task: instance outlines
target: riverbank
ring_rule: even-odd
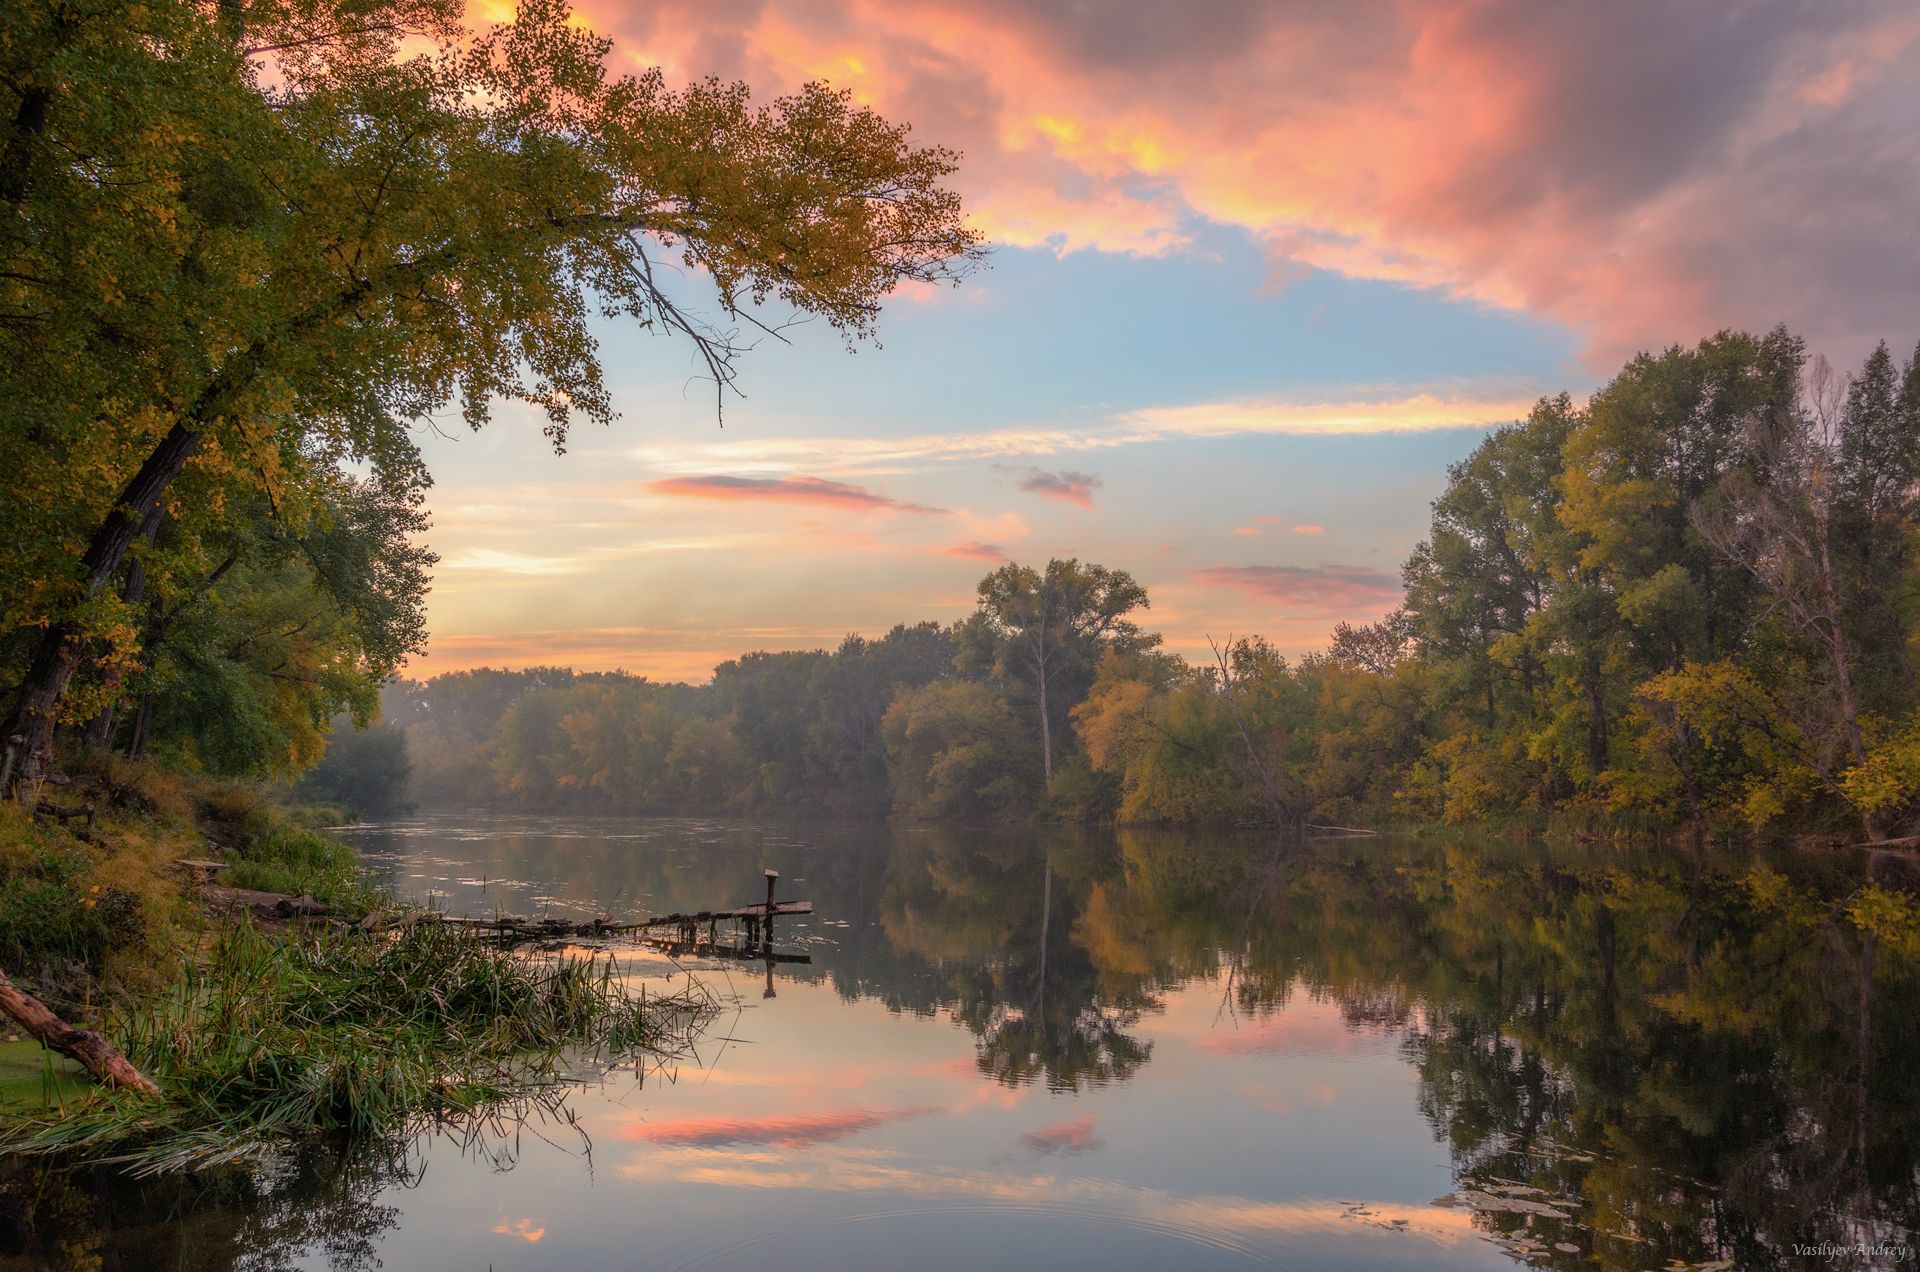
[[[381,924],[377,912],[401,909],[364,880],[353,848],[314,828],[329,810],[296,810],[255,785],[189,780],[146,765],[101,761],[43,796],[38,816],[12,805],[0,812],[0,967],[70,1023],[99,1031],[161,1089],[157,1099],[94,1087],[80,1067],[43,1049],[8,1022],[0,1049],[0,1152],[43,1154],[155,1172],[264,1160],[315,1139],[338,1143],[409,1136],[425,1126],[482,1117],[546,1098],[583,1067],[677,1050],[703,1022],[707,1004],[692,991],[670,999],[631,996],[609,962],[575,952],[526,958],[442,927]]]

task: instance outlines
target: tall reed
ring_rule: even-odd
[[[65,1109],[0,1125],[0,1151],[59,1154],[124,1165],[139,1175],[263,1159],[305,1140],[356,1141],[493,1117],[591,1070],[641,1057],[671,1056],[690,1044],[714,1008],[696,988],[665,998],[630,992],[611,959],[582,953],[516,954],[440,924],[421,924],[387,937],[338,932],[270,934],[239,926],[222,932],[203,961],[189,963],[166,992],[105,1023],[133,1063],[159,1083],[166,1097],[158,1102],[100,1093]]]

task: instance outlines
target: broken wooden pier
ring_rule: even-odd
[[[670,914],[626,921],[602,917],[581,921],[553,918],[529,919],[513,916],[482,918],[429,913],[420,920],[455,925],[513,942],[569,938],[625,938],[666,948],[671,952],[694,951],[718,956],[788,963],[810,963],[809,955],[776,953],[771,949],[776,918],[812,915],[811,901],[777,901],[774,896],[779,872],[766,869],[767,898],[764,902],[713,910]],[[732,944],[720,941],[722,924],[737,938]]]

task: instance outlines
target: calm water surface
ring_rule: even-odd
[[[621,949],[627,973],[661,991],[700,981],[725,1005],[695,1051],[661,1072],[613,1074],[573,1094],[577,1128],[539,1121],[467,1143],[436,1138],[399,1159],[293,1172],[225,1201],[200,1198],[168,1223],[167,1265],[517,1269],[706,1268],[1384,1268],[1897,1266],[1920,1210],[1915,969],[1899,951],[1865,940],[1835,907],[1878,867],[1864,857],[1565,850],[1492,843],[1305,842],[1184,834],[772,828],[720,823],[442,815],[345,831],[395,890],[457,913],[635,916],[743,903],[763,895],[762,868],[779,869],[781,897],[814,901],[812,919],[782,921],[776,948],[811,962],[739,962]],[[1794,1246],[1883,1246],[1828,1258]]]

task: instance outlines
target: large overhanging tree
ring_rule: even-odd
[[[757,106],[742,85],[708,81],[673,90],[658,73],[612,77],[604,66],[610,43],[574,25],[562,0],[526,0],[512,21],[477,34],[462,29],[457,0],[21,0],[0,12],[0,377],[9,416],[1,442],[5,658],[20,685],[6,730],[13,780],[44,772],[56,724],[100,705],[68,690],[87,667],[131,659],[137,631],[113,586],[148,520],[189,467],[273,500],[290,429],[312,444],[373,466],[414,464],[411,425],[453,405],[477,428],[498,399],[531,404],[558,449],[574,422],[614,419],[589,325],[594,312],[686,338],[723,396],[763,304],[824,320],[854,341],[870,336],[881,299],[901,281],[957,279],[982,250],[945,180],[956,159],[821,85]],[[712,288],[707,318],[668,285],[663,270]]]

